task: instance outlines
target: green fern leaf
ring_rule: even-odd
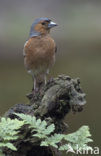
[[[6,143],[0,143],[0,147],[6,147],[12,150],[16,151],[17,150],[15,146],[11,143],[8,143],[4,142]]]
[[[54,131],[55,130],[55,126],[56,125],[52,124],[50,125],[44,130],[44,134],[48,135]]]
[[[68,150],[68,146],[71,146],[75,151],[77,148],[77,144],[81,149],[85,147],[85,148],[89,148],[90,149],[91,147],[87,145],[88,143],[94,141],[90,138],[89,138],[91,135],[89,131],[89,127],[87,126],[83,126],[77,131],[71,134],[65,135],[61,134],[57,134],[51,135],[52,132],[54,132],[55,126],[56,125],[52,124],[48,126],[47,125],[46,121],[41,121],[39,118],[37,121],[36,117],[33,116],[33,117],[29,115],[20,114],[16,113],[16,115],[20,117],[24,122],[24,123],[29,125],[29,128],[31,128],[32,136],[35,137],[36,137],[42,140],[41,145],[42,146],[52,146],[56,148],[58,148],[58,144],[63,140],[67,141],[67,143],[66,144],[59,147],[59,150]],[[34,135],[33,133],[34,131]]]
[[[52,146],[56,148],[58,148],[58,145],[56,144],[60,143],[64,136],[65,135],[59,134],[55,134],[51,136],[46,138],[45,141],[43,141],[41,142],[41,146],[45,145],[44,146],[46,145],[47,146]]]
[[[37,133],[32,135],[32,136],[40,138],[47,138],[48,135],[50,135],[50,133],[54,131],[55,127],[54,124],[52,124],[48,126],[47,125],[46,121],[41,121],[41,119],[36,120],[36,117],[33,116],[33,117],[29,115],[20,114],[18,113],[14,113],[21,118],[23,121],[24,119],[24,123],[29,125],[29,129],[30,127],[32,129],[32,133],[35,132]]]
[[[16,140],[18,138],[17,134],[19,133],[19,129],[24,125],[24,121],[20,121],[17,119],[13,119],[13,120],[9,118],[5,118],[3,117],[1,118],[0,127],[0,151],[2,151],[2,148],[5,147],[10,148],[12,150],[16,150],[16,147],[11,143],[9,142],[12,140]]]
[[[61,146],[60,146],[59,150],[63,151],[67,151],[68,149],[68,144],[66,144]]]
[[[66,140],[70,142],[75,144],[79,143],[79,145],[83,145],[89,142],[92,142],[93,140],[87,137],[90,137],[91,135],[89,131],[89,127],[87,126],[82,126],[79,130],[71,134],[66,135],[64,138]]]
[[[94,141],[90,138],[87,138],[91,136],[90,132],[89,131],[89,127],[87,126],[82,126],[80,129],[73,133],[66,135],[64,135],[64,140],[66,140],[69,144],[64,145],[60,146],[59,150],[64,150],[62,149],[67,150],[68,150],[68,145],[72,147],[73,150],[77,150],[77,148],[80,148],[81,150],[85,149],[89,150],[87,149],[92,149],[92,147],[88,146],[88,143]]]
[[[51,141],[46,140],[48,141],[42,141],[40,145],[41,146],[51,146],[57,148],[59,147],[53,142]]]

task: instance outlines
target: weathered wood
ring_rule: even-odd
[[[71,111],[75,113],[83,110],[83,106],[86,104],[85,95],[82,90],[80,86],[80,82],[79,78],[73,79],[68,76],[64,75],[61,75],[56,78],[49,80],[45,86],[41,86],[39,91],[35,93],[36,92],[32,92],[26,96],[28,97],[30,102],[27,106],[27,104],[17,104],[6,112],[5,116],[8,117],[12,118],[12,119],[16,117],[14,114],[15,112],[20,113],[29,114],[33,116],[34,115],[38,118],[40,118],[46,120],[48,124],[53,123],[54,123],[56,128],[55,131],[57,133],[64,133],[67,129],[67,127],[63,120],[66,115]],[[5,152],[7,156],[34,156],[32,155],[39,156],[52,156],[53,154],[53,150],[52,150],[48,147],[41,147],[39,146],[39,142],[31,142],[30,139],[30,133],[26,127],[23,128],[25,129],[22,129],[21,133],[24,133],[25,137],[23,140],[20,139],[16,141],[15,145],[17,146],[18,150],[17,152],[13,152],[9,150],[6,150]],[[56,150],[55,153],[56,154]]]

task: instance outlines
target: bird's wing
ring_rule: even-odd
[[[25,57],[26,56],[25,49],[26,44],[27,46],[28,41],[26,41],[24,45],[23,52],[23,56]]]

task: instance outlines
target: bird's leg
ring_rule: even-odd
[[[36,90],[36,78],[34,77],[33,81],[34,79],[34,90]]]
[[[45,73],[44,78],[44,82],[46,86],[47,80],[47,75]]]
[[[33,72],[31,72],[33,81],[33,89],[35,92],[36,88],[36,78]]]
[[[37,80],[35,76],[33,78],[33,91],[31,92],[35,93],[38,92],[37,84]]]
[[[33,71],[31,70],[29,70],[28,73],[32,75],[33,85],[33,86],[32,92],[33,94],[38,91],[37,84],[37,80],[36,76],[35,76]]]
[[[38,92],[37,83],[37,79],[34,75],[33,80],[34,81],[33,84],[34,92]]]
[[[49,73],[49,69],[48,69],[45,74],[44,77],[44,82],[46,86],[47,80],[47,76]]]

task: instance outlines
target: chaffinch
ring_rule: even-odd
[[[52,38],[49,33],[50,33],[50,29],[58,25],[50,20],[51,19],[45,18],[37,18],[33,23],[31,27],[29,35],[29,39],[25,42],[23,53],[24,57],[24,63],[25,67],[30,74],[32,75],[34,82],[34,90],[36,89],[37,85],[40,80],[45,82],[44,83],[46,84],[46,77],[49,72],[49,69],[54,65],[55,61],[56,44]]]

